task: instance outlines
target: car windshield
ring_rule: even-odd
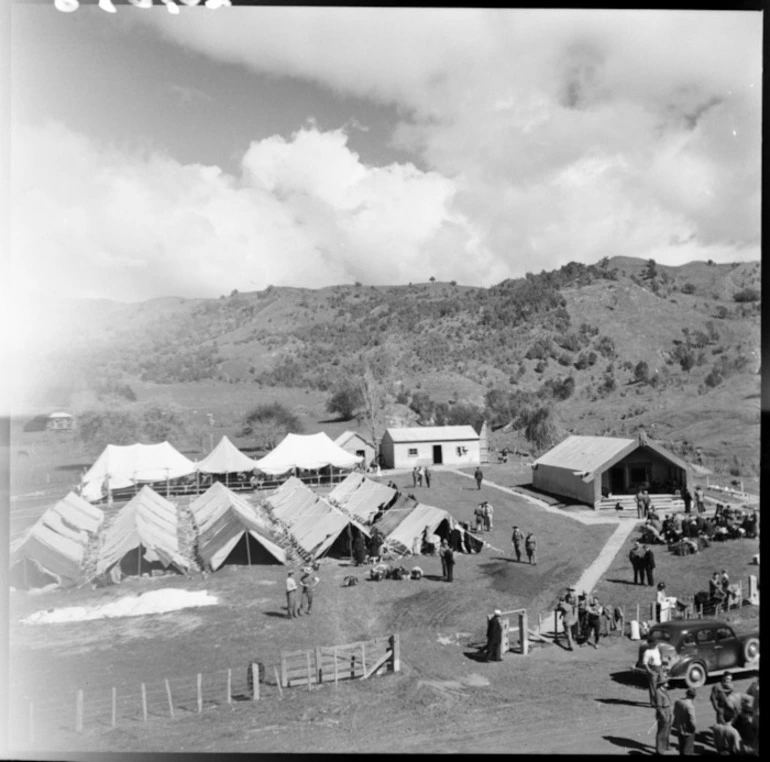
[[[664,629],[653,628],[648,635],[648,639],[652,641],[662,642],[663,641],[671,641],[671,633]]]

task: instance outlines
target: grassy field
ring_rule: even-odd
[[[480,498],[488,499],[495,507],[494,531],[483,535],[489,545],[479,554],[459,556],[452,585],[441,581],[438,559],[418,559],[426,575],[422,580],[371,582],[344,560],[324,559],[313,615],[295,620],[285,619],[283,587],[285,567],[229,567],[208,576],[131,579],[111,588],[12,594],[10,638],[16,741],[24,749],[28,701],[35,702],[38,751],[193,751],[359,752],[553,750],[558,740],[587,743],[586,751],[616,751],[625,743],[642,743],[651,710],[642,710],[643,691],[624,676],[637,647],[623,638],[607,638],[599,651],[583,648],[571,654],[553,645],[534,645],[529,657],[510,654],[502,664],[479,663],[474,657],[476,645],[484,640],[486,615],[496,608],[527,608],[532,622],[549,613],[558,593],[592,562],[614,529],[614,523],[586,526],[485,485],[479,493],[471,479],[449,472],[437,472],[431,488],[412,489],[409,475],[396,476],[396,482],[424,502],[447,509],[458,519],[468,519]],[[266,683],[259,703],[225,701],[227,668],[233,669],[233,694],[245,694],[246,665],[254,659],[267,665],[269,683],[281,650],[351,642],[395,632],[401,635],[402,672],[369,681],[284,690]],[[39,626],[22,625],[19,620],[33,611],[65,606],[91,605],[163,586],[207,591],[220,599],[216,606],[134,618]],[[734,540],[685,559],[658,555],[658,571],[677,595],[685,563],[691,580],[706,580],[714,568],[728,568],[735,579],[748,571],[746,564],[759,543]],[[651,592],[630,589],[626,548],[595,589],[606,600],[648,600]],[[513,522],[539,537],[539,563],[534,567],[511,560],[510,532]],[[487,478],[509,487],[517,480],[516,469],[503,465],[485,468]],[[85,690],[85,733],[73,733],[75,689]],[[111,687],[117,688],[119,727],[110,729]],[[176,718],[169,718],[163,679],[168,679],[175,698]],[[203,674],[204,712],[196,714],[196,674]],[[149,718],[146,724],[141,719],[141,682],[146,684]],[[734,617],[742,628],[753,626],[750,609]],[[361,578],[358,587],[342,587],[342,578],[352,572]],[[615,728],[605,739],[598,716]]]

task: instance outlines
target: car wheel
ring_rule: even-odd
[[[759,648],[760,644],[758,638],[752,637],[747,639],[743,645],[743,655],[745,663],[750,663],[759,659]]]
[[[696,662],[689,666],[685,675],[685,680],[687,687],[694,689],[702,687],[706,682],[708,675],[705,666],[701,663]]]

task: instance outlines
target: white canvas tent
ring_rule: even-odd
[[[105,516],[100,509],[91,505],[74,493],[70,494],[45,511],[38,521],[20,538],[12,544],[10,564],[13,586],[28,588],[54,581],[62,585],[74,584],[81,578],[83,561],[91,535],[97,532]]]
[[[195,472],[195,464],[179,452],[167,442],[149,445],[135,444],[126,446],[108,445],[83,478],[81,494],[88,500],[95,501],[102,498],[102,485],[108,482],[110,490],[128,487],[140,482],[160,482],[189,475]]]
[[[358,521],[314,493],[298,479],[291,476],[274,494],[266,499],[274,515],[287,529],[301,549],[314,558],[318,558],[330,552],[345,555],[349,550],[349,540],[358,532],[368,539],[370,535],[367,529]]]
[[[294,469],[315,470],[330,466],[341,469],[354,467],[362,462],[362,458],[351,454],[337,445],[323,432],[309,435],[288,434],[270,453],[256,461],[256,468],[267,475],[277,475],[284,474]]]
[[[156,493],[149,486],[144,486],[136,496],[120,509],[113,522],[106,531],[103,544],[99,552],[96,568],[97,575],[107,571],[117,564],[121,564],[121,570],[127,574],[138,574],[162,567],[175,566],[180,572],[190,567],[188,560],[180,553],[177,535],[178,519],[176,506]]]
[[[217,482],[189,506],[198,529],[198,554],[215,571],[226,563],[245,563],[249,565],[261,563],[286,563],[286,555],[283,549],[278,545],[271,529],[269,519],[261,515],[259,510],[243,498]]]
[[[363,522],[368,522],[373,518],[380,508],[389,506],[396,498],[397,490],[370,479],[360,473],[351,473],[329,493],[328,498],[332,503],[338,505]]]
[[[196,464],[197,471],[204,473],[221,474],[245,472],[253,471],[256,467],[256,461],[243,453],[234,446],[227,436],[222,436],[221,440],[213,450],[204,458]]]

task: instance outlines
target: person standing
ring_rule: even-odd
[[[528,557],[528,562],[531,564],[536,565],[536,556],[537,542],[533,532],[529,532],[526,537],[525,542],[525,550]]]
[[[650,587],[654,585],[654,577],[655,561],[654,554],[651,547],[648,544],[643,546],[644,551],[643,558],[643,569],[647,579],[647,583]]]
[[[710,695],[710,702],[715,711],[717,724],[729,724],[738,713],[738,707],[734,693],[734,688],[731,673],[726,672],[722,677],[720,682],[713,686]]]
[[[297,582],[294,578],[294,572],[290,569],[287,573],[286,585],[287,611],[287,618],[297,618],[296,603]]]
[[[483,515],[483,508],[481,502],[475,509],[474,511],[476,530],[479,533],[483,531],[483,526],[484,522]]]
[[[502,612],[497,608],[489,619],[487,628],[486,661],[502,661],[502,644],[503,628],[501,616]]]
[[[513,526],[512,542],[513,544],[517,562],[521,562],[521,545],[524,540],[524,535],[519,529],[517,525]]]
[[[422,487],[423,477],[423,470],[422,466],[418,466],[417,469],[417,486]]]
[[[631,551],[629,553],[629,557],[633,570],[634,584],[644,584],[643,556],[643,552],[638,541],[634,541]]]
[[[670,750],[670,737],[672,721],[672,711],[671,700],[667,688],[668,681],[666,673],[661,670],[657,675],[656,681],[655,698],[655,710],[657,722],[656,745],[656,754],[664,754]]]
[[[587,625],[586,642],[590,644],[596,649],[598,647],[600,635],[600,621],[602,610],[600,602],[596,596],[590,595],[586,603],[587,619]],[[590,643],[591,633],[594,632],[594,643]]]
[[[695,689],[687,688],[685,696],[676,700],[673,707],[673,721],[672,725],[677,734],[679,751],[679,755],[694,755],[694,744],[696,728],[696,718],[693,700],[697,697]]]
[[[353,552],[354,562],[356,566],[363,565],[366,561],[366,554],[367,556],[365,541],[362,533],[358,531],[353,541]]]
[[[656,640],[648,640],[647,647],[642,656],[642,663],[648,678],[648,687],[651,706],[655,707],[655,693],[657,677],[662,668],[662,659],[659,648],[659,642]]]
[[[424,475],[425,483],[427,488],[430,488],[431,482],[431,477],[432,475],[428,467],[429,466],[425,466],[424,471]]]
[[[477,489],[480,490],[482,485],[483,477],[483,473],[479,466],[477,466],[474,473],[474,478],[477,484]]]
[[[642,492],[641,488],[638,488],[635,498],[636,502],[637,512],[637,518],[641,520],[644,516],[644,506],[642,496]]]
[[[693,497],[688,488],[685,486],[682,491],[682,497],[684,504],[684,510],[685,514],[690,514],[691,510]]]
[[[305,613],[309,615],[312,609],[314,588],[320,581],[319,577],[314,574],[314,567],[308,566],[303,569],[303,575],[300,579],[300,583],[302,590],[302,596],[298,613],[302,614],[303,605],[305,608]]]
[[[455,561],[454,553],[451,548],[447,546],[445,553],[446,577],[446,581],[451,583],[453,580],[453,572]]]
[[[701,485],[697,485],[694,491],[694,495],[697,513],[701,514],[705,512],[705,506],[704,493],[703,489]]]
[[[416,488],[417,486],[417,479],[418,469],[416,465],[412,472],[413,483],[413,487]]]
[[[561,596],[555,610],[561,617],[567,642],[567,650],[574,651],[573,638],[573,632],[577,619],[573,605],[567,601],[566,596]],[[559,639],[555,635],[555,640]]]
[[[645,518],[649,517],[650,513],[651,505],[651,499],[649,494],[646,488],[642,490],[641,496],[643,505],[643,512]]]
[[[441,544],[439,550],[439,556],[441,561],[442,573],[442,579],[446,580],[448,572],[447,571],[446,553],[449,549],[448,543],[446,539],[442,539]]]

